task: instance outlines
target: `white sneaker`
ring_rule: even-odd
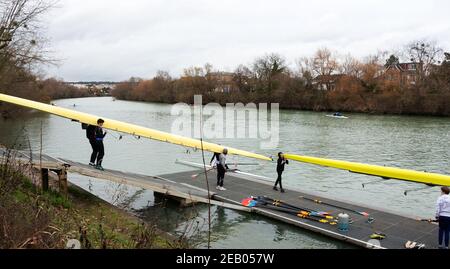
[[[216,186],[217,191],[218,190],[221,190],[220,186]]]
[[[227,188],[221,187],[220,186],[220,190],[225,191],[226,189]]]

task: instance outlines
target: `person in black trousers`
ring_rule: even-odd
[[[102,162],[104,155],[104,147],[103,140],[107,133],[106,130],[104,133],[102,128],[104,121],[103,119],[99,119],[97,122],[98,126],[89,125],[86,130],[86,135],[91,145],[93,152],[92,152],[89,165],[101,170],[103,170],[102,163]]]
[[[284,170],[285,164],[289,164],[289,161],[285,159],[282,152],[279,152],[278,154],[277,167],[277,172],[278,176],[275,184],[273,188],[274,190],[278,191],[278,190],[277,186],[279,182],[280,187],[280,191],[283,193],[285,192],[282,186],[282,174]]]
[[[439,249],[449,249],[450,231],[450,195],[449,197],[450,190],[447,186],[441,187],[441,195],[438,199],[436,205],[436,218],[439,223]]]
[[[219,154],[217,165],[217,185],[216,189],[224,191],[227,189],[223,187],[224,183],[224,179],[226,171],[227,170],[229,169],[228,165],[226,163],[226,156],[228,152],[228,149],[225,148],[221,154]]]
[[[98,151],[96,143],[96,136],[95,134],[96,130],[96,126],[92,125],[88,125],[86,129],[86,136],[88,139],[92,149],[92,151],[89,164],[91,166],[95,166],[95,161],[97,157],[98,153]]]

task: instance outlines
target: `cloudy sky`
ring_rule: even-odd
[[[412,40],[420,38],[435,40],[445,49],[450,50],[450,0],[317,0],[313,1],[299,0],[151,0],[60,0],[57,7],[47,17],[45,21],[54,56],[61,60],[60,66],[47,69],[47,74],[69,81],[107,80],[121,81],[133,76],[150,78],[159,70],[169,71],[172,76],[179,76],[185,67],[203,65],[210,62],[217,69],[231,71],[239,64],[250,64],[255,57],[274,52],[282,54],[293,67],[298,57],[309,56],[318,48],[327,47],[343,54],[348,53],[361,57],[387,49],[397,49]]]

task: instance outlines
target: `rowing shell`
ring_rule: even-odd
[[[349,118],[345,116],[341,116],[329,115],[325,115],[328,117],[342,119],[347,119]]]
[[[346,170],[356,173],[382,177],[388,179],[394,179],[426,184],[432,186],[450,186],[450,176],[441,174],[422,172],[411,170],[389,167],[359,163],[344,161],[320,158],[290,154],[284,154],[285,159],[306,163]]]
[[[124,122],[105,118],[90,114],[50,105],[3,94],[0,94],[0,101],[6,102],[29,108],[38,110],[52,114],[75,121],[91,125],[97,125],[97,121],[100,117],[105,120],[103,127],[111,130],[143,137],[151,139],[198,149],[202,149],[206,151],[215,152],[223,152],[223,148],[227,148],[229,154],[238,155],[246,157],[270,161],[272,160],[271,158],[258,154],[238,149],[227,147],[212,143],[202,141],[195,139],[172,134],[144,127]]]

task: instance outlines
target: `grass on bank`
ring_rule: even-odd
[[[0,168],[0,228],[0,248],[65,248],[69,239],[76,239],[81,242],[82,248],[95,249],[164,248],[185,248],[187,245],[158,230],[156,226],[145,223],[131,215],[109,204],[87,192],[75,186],[69,186],[69,195],[65,197],[54,191],[43,192],[35,187],[29,178],[24,176],[22,172],[2,164]]]

